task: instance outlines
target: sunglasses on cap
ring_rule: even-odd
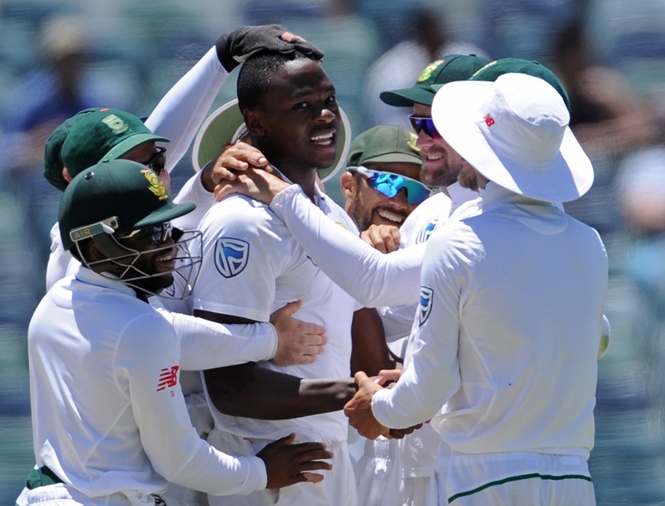
[[[419,134],[422,130],[429,136],[434,139],[438,139],[442,137],[438,132],[431,117],[422,117],[413,115],[409,115],[409,120],[416,134]]]
[[[431,190],[421,182],[398,174],[370,169],[362,166],[346,168],[351,172],[360,174],[368,178],[368,185],[375,190],[376,190],[390,198],[395,197],[404,187],[406,190],[407,202],[412,205],[417,205],[421,203],[431,195]]]
[[[166,148],[157,146],[156,151],[153,155],[148,161],[142,164],[148,167],[159,177],[161,173],[164,170],[166,162],[166,158],[165,154]]]
[[[135,230],[128,234],[123,236],[118,236],[117,239],[126,239],[134,237],[141,242],[149,242],[150,244],[157,245],[164,243],[168,238],[172,237],[173,232],[173,228],[170,222],[165,222],[160,224]],[[147,237],[151,240],[146,241]]]

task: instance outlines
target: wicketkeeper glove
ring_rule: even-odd
[[[285,54],[297,51],[313,59],[321,60],[325,54],[313,45],[298,38],[290,42],[286,42],[279,37],[288,30],[284,26],[273,24],[272,25],[244,26],[222,36],[215,42],[218,57],[223,67],[229,72],[254,54],[263,50]]]

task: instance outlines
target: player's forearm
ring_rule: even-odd
[[[186,152],[205,118],[212,104],[228,75],[220,63],[213,46],[167,93],[160,101],[146,121],[146,126],[153,132],[169,138],[167,164],[166,168],[170,172]]]
[[[271,201],[270,208],[287,226],[292,234],[302,245],[313,260],[330,278],[362,304],[367,307],[375,307],[383,305],[397,305],[414,303],[418,300],[420,268],[424,251],[424,245],[397,251],[389,254],[383,254],[373,248],[358,237],[340,227],[328,218],[301,193],[295,185],[282,191]]]
[[[245,365],[213,370],[205,372],[205,378],[211,400],[218,410],[228,415],[271,420],[288,419],[340,410],[356,391],[356,387],[352,378],[330,379],[304,379],[259,367],[254,364]]]

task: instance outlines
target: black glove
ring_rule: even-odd
[[[315,60],[320,60],[325,56],[323,52],[311,44],[299,38],[289,42],[283,41],[280,37],[283,33],[288,31],[285,27],[275,24],[270,25],[244,26],[221,36],[215,44],[218,57],[223,67],[229,72],[257,52],[264,50],[285,54],[297,51]]]

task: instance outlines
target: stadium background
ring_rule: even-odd
[[[48,229],[55,220],[59,193],[45,182],[38,166],[22,191],[16,191],[6,154],[11,146],[11,111],[21,106],[12,99],[25,76],[41,65],[38,35],[44,22],[56,15],[74,13],[82,16],[91,32],[88,72],[89,86],[101,86],[117,100],[113,105],[147,116],[165,92],[212,46],[217,36],[242,24],[281,23],[325,50],[324,65],[337,88],[339,102],[349,116],[355,135],[373,124],[363,104],[363,89],[369,66],[388,49],[411,36],[406,20],[413,7],[426,7],[445,20],[450,39],[474,45],[493,58],[510,56],[533,59],[548,65],[552,56],[552,35],[575,15],[584,20],[599,64],[622,71],[635,90],[647,97],[655,111],[665,110],[665,2],[661,0],[443,0],[283,0],[219,0],[114,0],[0,0],[0,351],[0,505],[12,505],[33,463],[25,337],[28,321],[43,292],[45,260],[48,253]],[[612,324],[612,343],[608,354],[599,364],[596,444],[590,461],[599,505],[665,505],[665,341],[663,332],[665,275],[660,272],[665,264],[663,234],[640,234],[623,218],[619,204],[621,158],[602,153],[595,155],[596,181],[592,192],[567,210],[600,231],[610,254],[610,286],[606,312]],[[176,191],[192,172],[189,153],[175,169],[173,186]],[[236,70],[224,85],[213,109],[234,98]],[[336,179],[327,184],[328,192],[339,202],[341,198]],[[665,178],[665,163],[656,168],[658,182]]]

